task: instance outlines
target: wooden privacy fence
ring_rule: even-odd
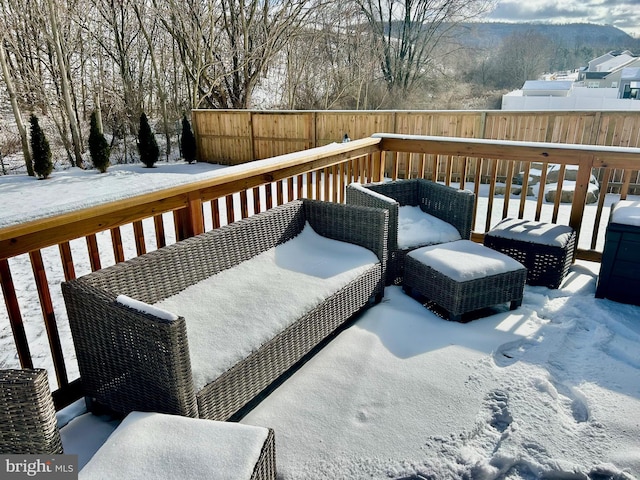
[[[630,172],[639,168],[640,148],[577,146],[492,140],[392,135],[382,135],[216,170],[211,178],[51,217],[0,228],[0,279],[5,308],[0,310],[1,337],[7,339],[12,333],[15,356],[4,354],[1,368],[38,366],[49,370],[58,408],[81,396],[81,385],[74,359],[72,342],[60,289],[60,282],[206,231],[297,198],[311,198],[344,203],[346,185],[353,181],[380,181],[386,168],[390,178],[398,178],[402,165],[409,166],[407,177],[414,174],[430,178],[425,172],[445,172],[444,183],[452,183],[453,162],[458,162],[463,173],[460,186],[476,191],[474,239],[478,240],[498,219],[508,216],[569,224],[579,232],[578,257],[598,261],[601,255],[595,247],[608,217],[606,195],[600,195],[597,205],[584,206],[592,168],[602,168],[606,182],[614,171],[623,171],[620,198],[625,198],[629,187]],[[559,195],[553,202],[546,201],[544,177],[536,200],[527,197],[529,172],[532,164],[541,164],[544,173],[548,164],[560,165],[557,187],[562,192],[565,172],[571,166],[577,169],[572,204],[561,204]],[[524,164],[525,174],[519,195],[498,195],[497,171],[502,168],[513,172],[515,163]],[[26,268],[33,273],[33,283],[16,289],[13,273]],[[480,171],[488,171],[488,185],[479,181]],[[43,353],[38,337],[46,337],[48,344]],[[475,171],[475,176],[468,183],[466,171]],[[509,192],[513,186],[508,180],[502,187]]]
[[[377,133],[387,133],[503,140],[629,147],[640,147],[640,112],[560,111],[513,112],[496,110],[484,111],[266,111],[244,110],[194,110],[191,115],[197,138],[199,161],[232,165],[325,145],[334,142],[341,142],[344,134],[348,133],[351,139],[365,138]],[[463,163],[454,158],[449,172],[438,171],[438,178],[443,179],[446,175],[459,182]],[[624,180],[622,170],[613,170],[608,183],[609,191],[618,192]],[[402,178],[417,174],[401,157],[396,173]],[[630,193],[640,192],[640,174],[635,170],[629,180]],[[499,179],[506,180],[509,171],[505,165],[499,165],[497,173]],[[481,180],[487,183],[493,173],[486,169],[481,172]],[[599,182],[603,181],[604,171],[596,170],[594,174]],[[385,176],[391,177],[391,163],[385,164]],[[469,178],[475,178],[474,165],[466,173]],[[517,172],[524,170],[524,163],[514,165]],[[427,169],[426,174],[432,177],[434,173]]]

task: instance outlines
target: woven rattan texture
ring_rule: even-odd
[[[262,449],[258,460],[252,473],[251,480],[276,480],[276,451],[274,430],[270,429]]]
[[[559,246],[553,246],[536,243],[534,239],[523,234],[523,239],[512,239],[495,236],[488,232],[484,239],[484,245],[507,255],[521,263],[527,268],[527,284],[534,286],[545,286],[552,289],[558,289],[572,264],[575,249],[576,235],[575,231],[571,231],[566,244]]]
[[[419,206],[424,212],[434,216],[454,226],[458,231],[462,239],[469,239],[471,235],[475,196],[472,192],[460,190],[434,182],[423,179],[409,179],[380,183],[365,184],[363,189],[350,185],[346,189],[346,204],[362,205],[377,208],[384,208],[389,210],[389,248],[386,280],[386,284],[400,284],[402,281],[405,255],[408,251],[427,245],[420,245],[407,249],[399,249],[398,244],[398,210],[400,206]],[[383,195],[386,199],[376,195],[369,194],[367,190]]]
[[[419,293],[448,312],[451,320],[459,320],[463,314],[475,311],[484,308],[509,302],[512,309],[521,305],[522,301],[527,271],[524,267],[517,270],[461,282],[454,280],[410,256],[405,256],[405,267],[404,288],[409,291]]]
[[[60,435],[57,426],[56,412],[48,383],[46,370],[41,369],[9,369],[0,371],[0,454],[58,454],[63,453]]]
[[[384,210],[349,206],[310,200],[297,200],[220,228],[85,276],[62,285],[85,393],[98,404],[122,415],[134,410],[176,414],[220,420],[225,420],[251,400],[356,311],[368,304],[370,298],[381,298],[384,288],[384,274],[386,261],[388,213]],[[200,391],[194,392],[185,320],[165,321],[116,303],[117,294],[124,294],[148,303],[154,303],[218,272],[236,265],[297,235],[307,220],[319,234],[335,239],[359,244],[374,251],[381,261],[367,272],[270,341]]]

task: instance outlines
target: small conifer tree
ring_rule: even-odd
[[[140,118],[140,125],[138,135],[138,148],[140,156],[140,160],[144,163],[147,168],[152,168],[159,158],[159,148],[154,134],[152,131],[145,113],[143,112]]]
[[[193,163],[196,159],[196,140],[191,128],[190,124],[185,114],[182,120],[182,125],[181,148],[183,157],[189,164]]]
[[[89,151],[94,167],[98,169],[100,173],[105,173],[109,165],[110,148],[103,134],[99,129],[97,122],[96,113],[95,111],[91,114],[90,123],[90,132],[88,141],[89,143]]]
[[[52,155],[49,144],[43,131],[39,125],[38,118],[32,114],[30,118],[31,132],[31,137],[30,141],[33,161],[33,167],[36,174],[40,179],[47,179],[53,170]]]

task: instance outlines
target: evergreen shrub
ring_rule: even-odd
[[[143,111],[140,118],[140,125],[138,135],[138,148],[141,162],[148,168],[152,168],[159,158],[159,148],[155,136],[150,127],[147,117]]]
[[[89,143],[89,151],[94,167],[98,169],[100,173],[105,173],[109,165],[110,147],[103,134],[99,129],[97,123],[96,113],[95,111],[91,114],[90,123],[90,132],[88,141]]]
[[[190,124],[185,114],[182,120],[182,125],[181,148],[183,157],[189,164],[193,163],[196,159],[196,140],[191,128]]]
[[[47,179],[53,170],[52,155],[49,144],[43,131],[39,125],[38,119],[33,113],[30,118],[31,132],[30,144],[32,152],[33,166],[35,172],[39,179]]]

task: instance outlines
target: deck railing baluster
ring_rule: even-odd
[[[59,250],[62,263],[65,280],[68,281],[76,278],[75,269],[73,261],[72,253],[70,245],[68,241],[59,244]]]
[[[88,249],[90,263],[92,272],[101,269],[101,262],[97,240],[95,233],[86,236],[86,240]]]
[[[43,316],[54,367],[59,387],[64,387],[69,383],[68,380],[66,367],[55,315],[42,255],[40,250],[36,250],[29,253],[41,308]]]
[[[23,320],[10,269],[9,263],[7,259],[0,259],[0,282],[7,311],[9,320],[11,326],[18,357],[21,368],[33,368],[33,364],[31,356],[30,349],[24,326]]]

